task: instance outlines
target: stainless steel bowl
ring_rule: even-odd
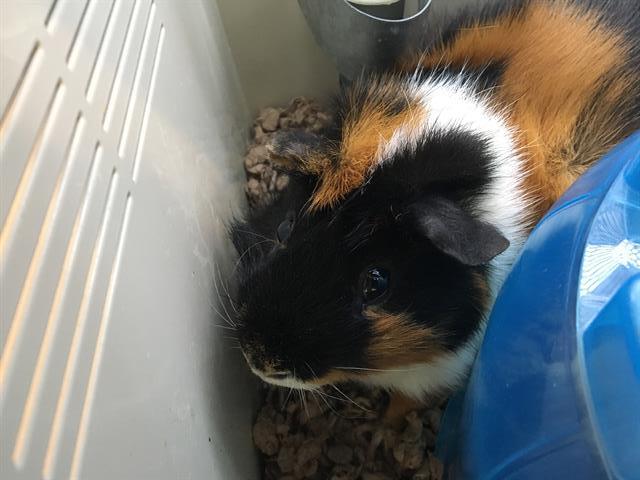
[[[353,79],[364,69],[376,69],[385,67],[420,39],[428,38],[429,26],[427,13],[431,0],[417,0],[415,13],[408,16],[402,14],[407,11],[404,0],[388,5],[355,5],[346,0],[297,0],[317,42],[333,59],[340,73],[349,79]]]

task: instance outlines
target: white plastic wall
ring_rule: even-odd
[[[313,96],[324,98],[336,90],[338,77],[334,64],[316,43],[296,0],[217,0],[242,87],[251,113],[266,106],[285,105],[295,96]]]
[[[0,0],[1,71],[0,76],[1,140],[0,173],[0,345],[0,477],[4,479],[251,479],[259,477],[249,429],[255,406],[255,388],[236,350],[230,349],[218,324],[215,285],[231,271],[233,255],[223,236],[223,221],[242,204],[242,157],[249,119],[216,4],[205,0]]]

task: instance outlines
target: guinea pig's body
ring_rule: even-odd
[[[253,213],[248,220],[233,227],[233,239],[241,255],[238,294],[240,343],[251,369],[267,382],[306,390],[351,379],[387,388],[415,398],[447,392],[463,383],[483,335],[486,318],[501,285],[531,228],[567,187],[608,149],[640,126],[640,4],[635,1],[531,1],[497,1],[497,6],[468,11],[442,34],[441,41],[427,51],[400,59],[396,71],[356,79],[339,97],[335,126],[323,137],[300,132],[284,133],[270,144],[273,161],[296,175],[298,187],[272,209]]]

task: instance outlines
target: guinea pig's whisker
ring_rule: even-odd
[[[314,394],[317,393],[313,390],[310,390],[311,397],[313,398],[317,406],[319,411],[322,412],[323,409],[322,408],[318,400],[318,397]]]
[[[364,415],[347,415],[339,412],[331,406],[331,403],[326,400],[324,397],[331,398],[340,403],[349,405],[350,403],[345,400],[345,399],[332,396],[333,395],[327,395],[326,393],[318,391],[320,398],[323,398],[325,402],[329,407],[334,414],[341,418],[349,420],[356,420],[368,418]]]
[[[237,326],[229,317],[222,314],[215,306],[211,305],[211,307],[220,318],[228,325],[233,328],[237,328]]]
[[[228,321],[231,325],[235,326],[235,324],[232,319],[231,321],[231,316],[228,311],[226,307],[225,303],[222,299],[222,295],[221,295],[219,290],[218,285],[214,277],[214,286],[217,293],[218,297],[220,300],[220,304],[226,315],[226,317]]]
[[[323,397],[333,400],[342,404],[346,404],[348,405],[356,402],[352,402],[351,399],[347,400],[343,398],[334,396],[325,392],[318,390],[317,392]],[[348,415],[340,413],[334,409],[331,410],[338,416],[342,418],[351,420],[364,419],[368,417],[361,415]],[[360,409],[366,412],[370,412],[369,411],[360,406],[356,404]],[[330,402],[327,403],[330,405]],[[332,387],[335,385],[331,385]]]
[[[226,317],[211,304],[210,306],[217,316],[223,320],[226,324],[235,329],[237,326],[232,320]]]
[[[276,243],[273,240],[269,239],[267,240],[263,240],[255,243],[248,247],[240,256],[236,262],[236,263],[233,270],[234,274],[236,270],[238,266],[239,266],[242,259],[251,249],[259,245],[268,242]]]
[[[229,325],[236,328],[236,324],[231,319],[228,315],[225,317],[216,307],[209,299],[208,301],[209,305],[212,310],[223,320]],[[216,282],[214,277],[212,275],[212,280],[214,284],[214,288],[215,288],[218,295],[220,298],[220,294],[218,290]]]
[[[307,401],[306,396],[306,391],[302,390],[301,392],[302,396],[302,399],[305,411],[307,415],[307,418],[310,419],[310,415],[309,413]]]
[[[265,236],[264,235],[249,231],[245,230],[236,229],[236,231],[243,233],[244,233],[255,236],[262,239],[270,241],[274,243],[278,243],[273,239]]]
[[[294,389],[293,387],[289,387],[289,390],[286,396],[282,405],[281,404],[281,409],[282,411],[287,404],[292,393]]]
[[[223,329],[227,330],[236,331],[237,329],[235,327],[226,325],[222,325],[214,322],[213,325],[214,327]]]
[[[305,399],[304,395],[304,391],[302,389],[296,388],[300,401],[300,402],[304,409],[307,415],[308,420],[310,417]]]
[[[328,398],[335,400],[342,403],[348,403],[345,399],[340,397],[334,396],[318,389],[316,391],[325,397]]]
[[[311,390],[312,393],[318,393],[327,405],[336,415],[341,416],[336,410],[332,408],[328,402],[324,397],[324,395],[330,396],[322,392],[322,391],[320,387],[316,387]],[[317,380],[319,378],[313,369],[309,364],[310,363],[306,362],[305,363],[307,367],[311,372],[313,376],[313,379]],[[345,401],[337,397],[331,397],[333,398],[340,401],[344,402]]]
[[[319,389],[315,390],[315,392],[319,394],[320,397],[331,411],[337,416],[341,418],[348,419],[365,418],[360,416],[350,416],[344,415],[337,411],[331,404],[327,399],[328,398],[333,399],[342,403],[347,403],[345,400],[338,397],[335,397],[324,392]]]
[[[232,297],[228,294],[221,294],[222,298],[227,299],[232,307],[235,313],[237,314],[239,313],[235,304]]]
[[[345,415],[337,411],[331,404],[327,399],[327,397],[336,399],[338,401],[345,403],[345,401],[336,397],[330,396],[318,389],[314,392],[318,393],[319,397],[325,404],[332,413],[337,416],[344,419],[348,419],[365,418],[361,416],[351,416]]]
[[[222,277],[219,265],[215,264],[214,266],[218,276],[218,278],[226,294],[226,297],[228,300],[235,313],[238,314],[238,311],[236,307],[232,297],[229,292],[227,284],[224,281]]]
[[[238,314],[239,313],[236,306],[234,301],[230,294],[227,293],[222,296],[225,298],[229,301],[229,303],[236,314]],[[227,289],[225,288],[223,284],[223,288]]]
[[[337,412],[330,404],[326,399],[322,391],[319,388],[317,389],[312,390],[312,393],[318,394],[318,396],[333,413],[338,414]]]
[[[210,304],[211,308],[227,323],[231,326],[235,327],[236,326],[232,319],[221,298],[221,296],[215,277],[212,277],[213,282],[218,298],[220,301],[219,303],[226,314],[226,316],[221,313],[213,304]]]
[[[363,407],[356,402],[347,395],[334,384],[331,384],[332,387],[348,400],[348,401],[362,410],[366,412],[369,412],[370,410]]]
[[[417,370],[415,369],[376,369],[360,367],[334,367],[334,368],[342,370],[364,371],[384,373],[385,372],[411,372]]]
[[[332,396],[325,393],[320,390],[320,386],[315,388],[310,391],[319,393],[321,395],[325,395],[338,401],[345,402],[342,398]],[[353,403],[363,410],[366,410],[356,403],[347,396],[340,390],[335,385],[331,384],[331,386],[339,391],[349,402]],[[312,374],[314,379],[318,380],[318,377],[313,369],[307,361],[305,364]]]
[[[305,364],[307,368],[308,368],[312,375],[314,380],[317,380],[318,378],[318,377],[313,369],[308,362],[305,361]]]

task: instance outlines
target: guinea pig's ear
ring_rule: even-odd
[[[410,210],[417,227],[438,249],[456,259],[465,265],[476,266],[485,264],[508,248],[510,242],[493,226],[475,218],[461,208],[454,202],[444,198],[435,197],[413,204]]]
[[[276,133],[266,145],[272,162],[275,168],[291,173],[300,173],[300,174],[317,176],[330,164],[329,143],[327,139],[313,133],[293,129],[295,130],[280,131]]]

